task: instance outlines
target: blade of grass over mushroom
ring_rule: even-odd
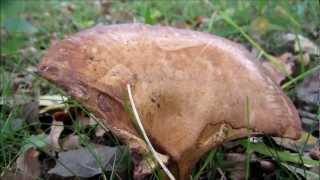
[[[292,79],[292,77],[282,64],[278,62],[278,60],[273,56],[268,53],[258,44],[238,25],[225,13],[223,12],[219,14],[221,15],[221,17],[229,24],[239,31],[244,38],[255,48],[261,52],[258,53],[260,53],[268,60],[272,63],[272,65],[287,77],[290,79]]]
[[[175,178],[173,175],[165,165],[157,154],[157,153],[153,147],[144,129],[138,113],[136,108],[134,102],[132,94],[130,85],[128,83],[127,85],[127,89],[131,106],[135,117],[138,125],[145,141],[149,147],[150,151],[152,152],[153,156],[157,161],[160,165],[166,174],[169,178],[171,180],[175,180]]]
[[[320,69],[320,64],[316,66],[301,74],[296,77],[285,83],[281,86],[282,89],[286,89],[293,85],[294,84],[298,81],[303,79],[307,76],[310,75],[316,71]]]
[[[250,105],[249,98],[247,95],[245,103],[245,122],[247,130],[247,141],[245,155],[246,153],[245,168],[246,172],[245,175],[245,179],[248,180],[250,177],[250,165],[251,151],[249,137],[250,139]]]

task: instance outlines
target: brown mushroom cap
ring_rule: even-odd
[[[158,151],[169,155],[173,161],[177,163],[180,179],[185,178],[199,158],[210,149],[226,141],[248,136],[248,128],[252,134],[266,134],[290,138],[298,138],[300,134],[300,122],[298,114],[291,101],[271,79],[243,47],[226,39],[205,33],[159,26],[151,26],[139,24],[125,24],[121,25],[99,26],[80,32],[63,40],[51,46],[39,66],[40,73],[46,78],[62,87],[82,104],[100,117],[113,133],[119,137],[133,149],[138,149],[143,154],[145,147],[125,110],[125,105],[128,101],[126,86],[129,82],[133,87],[133,95],[145,128],[152,142]],[[248,104],[250,113],[246,116],[246,108]]]

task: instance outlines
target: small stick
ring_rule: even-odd
[[[129,97],[130,103],[132,107],[133,112],[138,125],[147,144],[154,157],[162,168],[166,174],[169,178],[171,180],[175,180],[175,178],[173,175],[165,165],[157,154],[157,153],[153,147],[149,139],[141,122],[141,120],[138,114],[138,112],[135,105],[132,95],[130,84],[127,84],[127,88]]]

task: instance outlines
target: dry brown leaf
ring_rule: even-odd
[[[32,101],[30,102],[29,102],[23,105],[22,111],[26,121],[30,124],[33,125],[37,123],[39,123],[39,102],[37,101]]]
[[[136,158],[140,158],[140,160],[134,159],[134,162],[139,162],[135,164],[135,168],[133,176],[134,176],[134,179],[143,179],[146,175],[150,174],[156,169],[158,165],[157,163],[152,156],[149,155],[143,158],[141,155],[137,154],[135,154],[131,157]],[[167,164],[169,160],[169,157],[165,155],[158,153],[157,154],[157,155],[164,164]]]
[[[312,159],[316,160],[320,160],[320,147],[318,146],[316,147],[314,147],[310,152],[310,154],[309,154]]]
[[[304,131],[300,139],[296,140],[294,140],[286,138],[272,137],[273,140],[279,145],[286,148],[296,152],[300,152],[303,147],[305,152],[306,150],[311,149],[307,146],[314,146],[317,142],[317,138],[316,138],[310,134],[305,132]]]
[[[64,177],[69,177],[73,176],[80,177],[84,177],[88,178],[98,174],[101,174],[103,170],[109,171],[113,170],[113,166],[115,159],[121,157],[120,150],[121,146],[117,147],[101,146],[102,145],[90,149],[88,148],[80,148],[76,150],[71,150],[64,152],[60,152],[58,159],[60,163],[56,163],[55,167],[49,170],[48,174],[55,174]]]
[[[295,52],[299,52],[302,51],[303,53],[305,52],[312,55],[316,55],[319,56],[320,54],[320,50],[319,46],[306,37],[303,36],[299,34],[298,35],[290,33],[283,35],[284,40],[290,42],[294,41],[294,48]]]
[[[137,132],[127,111],[128,97],[125,85],[130,84],[133,88],[133,95],[146,131],[154,146],[157,150],[170,156],[172,162],[178,166],[179,179],[186,179],[195,163],[209,150],[227,141],[248,136],[248,124],[245,117],[247,105],[250,109],[249,124],[251,134],[270,134],[277,136],[292,138],[299,138],[301,127],[298,114],[293,104],[289,99],[264,71],[260,65],[253,59],[248,51],[239,45],[223,38],[204,33],[167,27],[142,25],[138,24],[125,24],[123,25],[99,26],[78,33],[50,47],[38,68],[42,76],[62,87],[71,95],[88,109],[92,111],[117,136],[124,142],[128,144],[132,152],[146,154],[150,152]]]
[[[31,148],[27,150],[17,158],[16,165],[17,163],[17,168],[22,171],[22,175],[21,177],[19,176],[23,180],[33,180],[37,179],[40,175],[41,171],[40,167],[40,163],[38,159],[40,153],[36,150],[33,148]]]
[[[298,86],[296,90],[298,99],[303,102],[307,103],[308,105],[315,106],[320,106],[320,70],[318,70],[311,75],[306,77],[302,83]]]

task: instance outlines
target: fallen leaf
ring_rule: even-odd
[[[311,106],[320,106],[320,70],[318,70],[311,75],[306,77],[303,81],[296,89],[297,96],[298,100],[299,100],[306,103]]]
[[[43,95],[45,96],[40,96],[39,99],[39,105],[42,106],[51,106],[61,104],[65,102],[66,100],[67,102],[67,97],[66,97],[59,95]]]
[[[47,106],[43,108],[38,112],[41,114],[42,114],[58,111],[62,111],[67,108],[66,104],[55,104],[57,105],[53,105]]]
[[[119,147],[100,146],[93,149],[83,148],[68,151],[59,153],[59,157],[55,167],[48,171],[49,174],[55,174],[64,177],[69,177],[73,176],[82,177],[91,177],[98,174],[101,174],[103,170],[110,171],[113,169],[112,166],[115,160],[115,158],[120,156],[118,149]]]
[[[228,153],[224,155],[224,157],[225,163],[222,165],[224,170],[229,173],[229,177],[232,179],[245,179],[246,173],[245,168],[245,162],[247,158],[245,154],[239,153]],[[250,162],[253,161],[254,158],[250,157]]]
[[[318,175],[320,175],[320,165],[313,167],[310,169],[310,172],[312,172]],[[318,179],[319,179],[319,178],[318,177]]]
[[[2,173],[0,177],[1,180],[23,180],[24,177],[23,173],[15,170],[2,169]],[[25,180],[28,180],[26,178]]]
[[[40,167],[40,163],[38,159],[40,153],[36,150],[34,148],[30,148],[18,157],[16,162],[17,166],[18,169],[22,171],[23,177],[22,175],[22,180],[37,180],[40,175],[41,171]]]
[[[310,157],[315,160],[320,160],[320,147],[318,146],[316,146],[312,149],[311,150],[309,154]],[[320,162],[319,165],[320,167]]]
[[[22,150],[23,152],[29,150],[27,149],[33,148],[38,149],[36,148],[42,149],[49,150],[49,152],[60,151],[61,149],[59,142],[59,139],[60,135],[64,128],[63,123],[64,122],[60,121],[53,120],[51,125],[51,129],[49,135],[44,134],[34,135],[33,135],[24,140],[24,144],[22,148]]]
[[[269,160],[266,160],[259,158],[253,153],[249,155],[244,153],[236,153],[230,152],[232,153],[226,153],[224,154],[224,158],[221,166],[224,170],[230,174],[230,178],[233,179],[244,179],[246,175],[246,167],[245,165],[247,160],[251,163],[249,164],[254,164],[259,165],[259,167],[263,172],[267,172],[270,173],[274,171],[275,167],[274,163]],[[254,173],[251,174],[254,175]]]
[[[320,175],[308,170],[307,170],[297,167],[284,163],[281,163],[281,165],[282,165],[292,172],[294,174],[297,176],[297,174],[301,174],[300,175],[308,180],[318,180],[320,179]],[[296,178],[300,179],[299,177]]]
[[[312,55],[320,55],[320,50],[319,46],[318,46],[313,42],[309,39],[304,36],[303,36],[299,34],[297,35],[290,33],[284,35],[284,40],[285,40],[289,42],[294,42],[294,48],[295,52],[299,52],[302,51],[303,53],[305,52]]]
[[[39,123],[39,102],[37,101],[30,101],[32,102],[28,102],[28,103],[23,105],[23,110],[22,108],[23,114],[23,116],[28,124],[33,125]]]
[[[52,122],[50,133],[45,139],[46,142],[50,151],[59,152],[61,149],[59,142],[59,138],[64,128],[64,126],[63,121],[58,121],[54,119]]]
[[[286,148],[296,152],[301,152],[301,149],[304,148],[303,151],[307,151],[311,149],[317,142],[317,138],[308,133],[304,132],[299,140],[294,140],[286,138],[272,137],[273,140],[279,145]]]
[[[316,109],[316,107],[314,108],[312,106],[308,105],[303,105],[302,108],[307,110],[299,110],[299,114],[301,118],[302,124],[303,129],[307,132],[316,136],[319,134],[320,121],[318,119],[317,115],[314,113],[310,113],[314,110],[313,109]]]
[[[153,156],[149,155],[148,155],[145,157],[141,157],[141,155],[134,153],[135,155],[132,156],[133,160],[134,163],[138,162],[139,163],[135,164],[135,167],[133,175],[135,179],[144,179],[146,175],[150,174],[158,167],[158,163],[155,161]],[[157,155],[161,161],[165,164],[167,164],[169,159],[169,157],[160,153],[157,153]],[[140,158],[144,160],[138,160],[134,158]]]

